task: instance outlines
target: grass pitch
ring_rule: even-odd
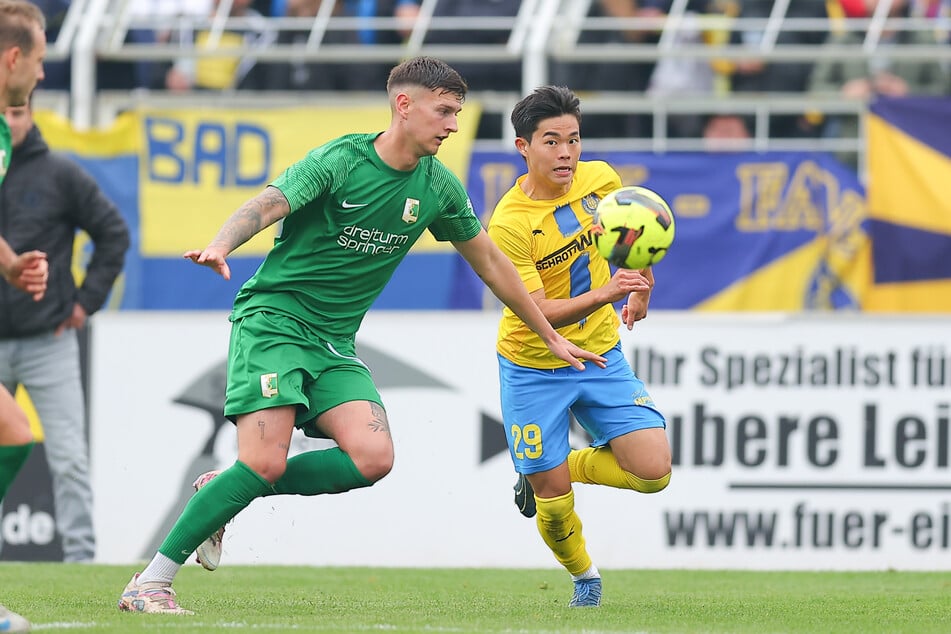
[[[198,613],[193,618],[119,613],[116,600],[134,570],[128,566],[0,563],[0,602],[30,619],[38,632],[74,631],[131,634],[142,632],[190,633],[260,631],[266,632],[523,633],[687,633],[946,634],[951,631],[951,573],[844,573],[603,570],[605,599],[598,609],[567,609],[572,584],[562,570],[315,568],[311,567],[227,566],[211,574],[195,566],[184,567],[175,584],[181,605]]]

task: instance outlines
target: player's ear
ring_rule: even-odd
[[[515,140],[515,146],[517,151],[524,157],[526,156],[529,143],[527,140],[521,137],[517,137]]]
[[[395,110],[404,120],[408,114],[409,107],[413,99],[412,95],[407,92],[409,91],[401,91],[395,95],[394,102],[394,106]]]
[[[12,70],[18,61],[22,54],[22,49],[18,46],[12,46],[0,52],[0,59],[3,65],[8,71]]]

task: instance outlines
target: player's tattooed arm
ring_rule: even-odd
[[[217,247],[229,253],[265,228],[290,214],[290,206],[284,194],[278,189],[272,186],[268,186],[259,194],[246,202],[228,218],[208,247]]]
[[[385,411],[379,404],[370,402],[372,418],[369,424],[372,431],[377,432],[383,432],[389,435],[390,431],[388,420]]]
[[[203,250],[187,250],[182,256],[197,264],[211,268],[225,279],[230,279],[230,268],[226,260],[230,253],[266,227],[287,216],[290,212],[290,206],[282,191],[269,185],[265,190],[244,204],[228,218],[211,242]]]

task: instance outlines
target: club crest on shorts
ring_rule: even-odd
[[[260,376],[261,391],[263,398],[271,398],[278,395],[278,373],[267,373]]]
[[[420,202],[417,199],[407,198],[405,202],[402,218],[404,222],[409,224],[414,223],[418,220]]]

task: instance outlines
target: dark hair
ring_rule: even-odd
[[[561,86],[543,86],[536,89],[516,104],[511,113],[511,121],[517,137],[530,139],[542,120],[565,115],[571,115],[575,117],[580,125],[581,119],[580,100],[569,88]]]
[[[431,90],[437,90],[443,93],[448,92],[457,96],[461,102],[465,99],[468,87],[465,81],[457,71],[441,60],[431,57],[422,56],[412,58],[401,63],[392,69],[389,75],[386,87],[388,92],[400,86],[421,86]]]
[[[0,0],[0,52],[13,47],[18,47],[25,53],[31,53],[34,44],[33,35],[34,28],[38,26],[45,31],[46,27],[46,20],[41,10],[34,4],[25,0]]]

